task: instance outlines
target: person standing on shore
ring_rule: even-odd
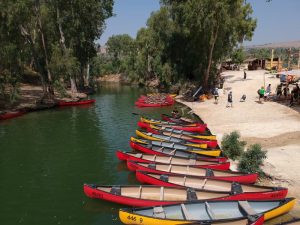
[[[218,104],[218,100],[219,96],[218,89],[216,86],[213,90],[213,93],[215,101],[215,102],[213,103]]]
[[[245,81],[247,77],[246,70],[244,70],[244,79]]]
[[[233,100],[232,95],[232,91],[230,91],[228,95],[228,99],[226,107],[233,107]]]
[[[264,98],[265,96],[265,90],[263,86],[258,90],[259,100],[259,102],[261,102],[261,98]]]

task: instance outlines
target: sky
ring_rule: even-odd
[[[266,0],[247,0],[252,6],[254,11],[252,16],[257,19],[257,26],[251,42],[245,42],[245,45],[254,45],[271,43],[300,40],[300,0],[273,0],[270,2],[266,2]],[[128,34],[133,37],[135,37],[138,30],[142,27],[146,27],[146,22],[152,12],[158,10],[160,6],[159,4],[159,0],[115,0],[114,11],[115,16],[110,18],[106,22],[106,28],[101,38],[98,42],[102,45],[104,45],[110,36],[120,34]]]

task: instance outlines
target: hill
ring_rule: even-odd
[[[292,47],[296,48],[300,48],[300,40],[296,41],[284,42],[272,43],[268,43],[260,45],[253,45],[245,46],[246,49],[261,48],[294,48]]]

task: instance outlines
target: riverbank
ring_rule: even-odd
[[[299,106],[288,108],[288,101],[283,101],[279,103],[270,101],[260,103],[258,100],[257,91],[263,85],[265,80],[266,85],[271,84],[273,93],[280,80],[273,75],[267,74],[262,71],[247,71],[247,79],[243,80],[243,71],[227,71],[223,73],[225,78],[224,90],[219,90],[220,95],[218,104],[215,104],[213,99],[202,102],[186,102],[176,99],[180,102],[188,106],[208,124],[211,131],[217,135],[220,142],[224,133],[229,133],[234,130],[238,130],[241,134],[243,140],[247,141],[248,145],[258,143],[262,145],[264,149],[268,151],[267,157],[263,170],[273,178],[271,181],[262,181],[265,183],[273,185],[281,185],[289,188],[289,194],[300,199],[300,192],[298,187],[300,186],[300,175],[296,172],[300,170],[300,154],[299,150],[300,142],[300,121]],[[233,108],[226,108],[228,91],[232,91],[233,95]],[[240,98],[244,93],[247,97],[245,102],[240,102]]]
[[[61,98],[59,97],[58,93],[55,93],[55,98],[50,100],[45,101],[44,99],[43,103],[41,100],[43,96],[43,90],[41,86],[26,84],[21,84],[20,87],[19,97],[15,103],[11,105],[3,102],[1,102],[0,113],[3,113],[13,111],[21,111],[25,112],[34,111],[52,108],[57,106],[57,102],[60,100],[65,101],[72,101],[84,98],[88,96],[84,93],[77,93],[75,97],[73,98],[69,97]],[[71,92],[67,89],[67,95],[71,97]]]

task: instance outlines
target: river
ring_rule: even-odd
[[[22,224],[29,225],[41,224],[46,225],[62,224],[79,225],[121,224],[118,218],[119,205],[88,198],[83,194],[83,183],[109,184],[137,184],[134,174],[127,171],[125,162],[119,162],[115,155],[117,149],[129,151],[129,138],[134,135],[138,116],[134,116],[131,112],[141,112],[154,115],[159,117],[160,113],[170,113],[171,107],[138,110],[134,105],[135,101],[144,90],[127,86],[111,85],[101,85],[97,94],[91,97],[96,98],[96,103],[90,106],[58,108],[49,110],[30,113],[18,118],[0,122],[0,199],[1,203],[0,216],[1,224],[10,225]]]

